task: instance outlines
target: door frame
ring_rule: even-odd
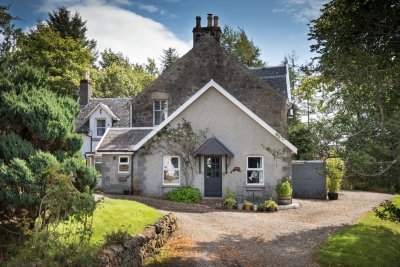
[[[219,198],[222,197],[223,194],[222,189],[222,155],[203,155],[204,159],[203,160],[204,168],[203,166],[204,173],[203,178],[204,176],[204,197],[215,197]],[[207,196],[206,193],[206,158],[219,158],[220,163],[219,165],[220,183],[221,185],[220,196]]]

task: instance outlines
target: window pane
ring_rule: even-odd
[[[105,127],[106,121],[104,120],[97,120],[97,127]]]
[[[179,158],[177,157],[165,157],[164,160],[164,169],[178,169],[179,167]]]
[[[248,168],[262,168],[262,158],[260,157],[248,157]]]
[[[179,171],[171,171],[165,170],[164,173],[164,184],[179,184]]]
[[[154,101],[154,109],[156,110],[160,110],[160,101]]]
[[[129,165],[119,165],[119,171],[122,172],[128,172],[129,170]]]
[[[119,160],[120,163],[128,163],[128,157],[120,157]]]
[[[159,125],[162,121],[162,112],[160,111],[155,111],[154,114],[155,118],[154,119],[154,125]]]
[[[167,109],[167,101],[160,101],[160,110],[166,111]]]
[[[258,184],[262,184],[264,182],[263,175],[263,171],[247,171],[247,183],[249,184],[253,183]]]

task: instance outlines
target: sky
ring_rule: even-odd
[[[309,48],[312,43],[307,36],[309,30],[308,23],[320,15],[320,9],[327,0],[179,0],[108,0],[0,0],[0,5],[11,5],[10,10],[11,14],[22,19],[13,22],[19,27],[26,31],[33,27],[37,20],[43,20],[47,18],[47,13],[58,7],[65,6],[73,12],[77,11],[83,19],[87,21],[88,37],[96,40],[99,52],[109,47],[116,52],[121,52],[129,58],[132,63],[146,63],[148,58],[154,58],[158,63],[162,54],[162,50],[171,47],[176,48],[181,56],[192,48],[192,30],[195,25],[195,16],[202,16],[202,26],[206,26],[208,13],[219,16],[219,26],[228,25],[236,29],[240,27],[244,29],[248,36],[261,50],[261,59],[267,62],[268,66],[280,65],[285,55],[289,54],[294,50],[298,57],[298,63],[303,64],[310,62],[315,55],[311,53]]]

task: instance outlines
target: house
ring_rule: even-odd
[[[254,190],[271,195],[276,182],[283,177],[291,176],[291,155],[298,151],[286,138],[285,127],[290,106],[290,91],[287,66],[250,69],[240,63],[224,51],[220,46],[221,29],[218,25],[218,17],[209,15],[206,28],[201,26],[201,18],[196,16],[196,25],[193,29],[193,48],[161,75],[149,86],[137,96],[131,99],[101,99],[91,98],[91,86],[88,77],[81,82],[80,98],[81,110],[77,120],[77,129],[84,137],[83,152],[89,164],[94,165],[102,173],[101,186],[106,192],[122,193],[125,189],[131,191],[134,183],[139,186],[142,195],[161,197],[166,192],[183,184],[182,159],[176,155],[157,151],[149,152],[144,148],[166,127],[175,127],[183,120],[188,121],[196,133],[207,128],[206,138],[192,154],[195,167],[193,186],[199,188],[204,197],[222,197],[226,187],[235,190],[242,187],[247,191]],[[273,153],[279,150],[279,156]]]

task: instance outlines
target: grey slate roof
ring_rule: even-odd
[[[92,98],[86,106],[82,108],[76,120],[76,131],[79,133],[88,133],[89,129],[89,118],[86,118],[89,113],[101,103],[107,106],[119,119],[119,121],[114,121],[113,127],[130,127],[130,106],[132,99],[130,98]]]
[[[126,128],[122,129],[114,128],[109,128],[108,132],[107,132],[102,141],[99,148],[98,147],[97,152],[114,151],[132,151],[133,146],[146,136],[152,129],[142,129]]]
[[[287,80],[286,81],[287,70],[286,66],[273,66],[275,67],[254,68],[250,68],[250,70],[269,85],[276,91],[281,95],[287,99],[288,99]]]

